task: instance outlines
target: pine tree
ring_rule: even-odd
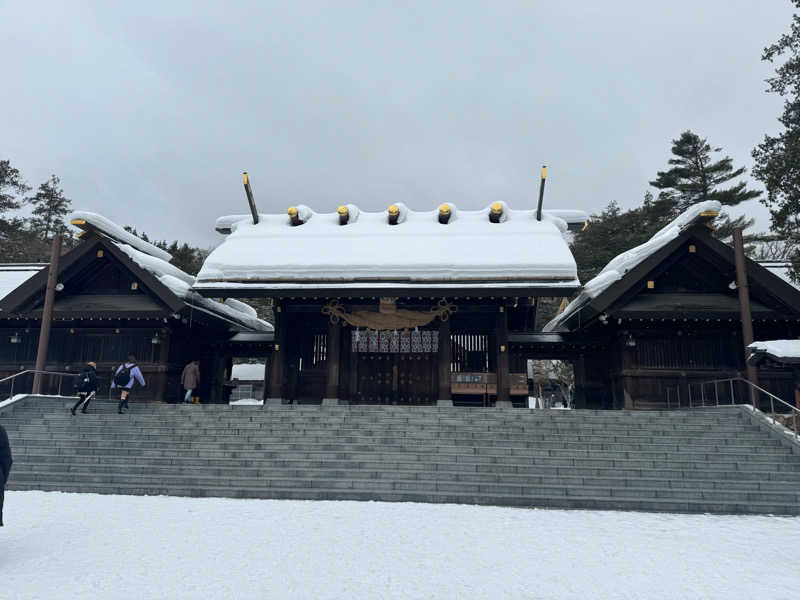
[[[63,190],[59,188],[60,179],[53,174],[49,180],[41,184],[35,196],[27,199],[34,207],[30,221],[32,230],[45,240],[50,240],[54,235],[59,234],[66,236],[70,235],[64,219],[70,210],[71,200],[65,197]]]
[[[789,245],[792,267],[789,274],[796,282],[800,282],[800,16],[794,13],[790,32],[782,35],[778,41],[764,49],[761,59],[771,63],[785,55],[786,61],[777,67],[775,76],[767,80],[769,93],[775,93],[784,98],[783,113],[778,119],[783,129],[777,136],[765,135],[764,141],[752,151],[756,164],[753,170],[754,176],[764,184],[767,190],[767,197],[761,200],[771,211],[771,230]],[[792,0],[795,7],[800,8],[800,0]]]
[[[0,160],[0,219],[3,219],[2,215],[10,210],[16,210],[20,208],[20,203],[16,196],[22,195],[29,191],[29,187],[23,181],[18,169],[12,167],[9,160]]]
[[[746,182],[740,181],[724,188],[722,186],[746,174],[745,166],[734,169],[732,157],[726,156],[716,161],[711,154],[721,152],[722,148],[712,148],[705,138],[701,138],[688,129],[677,140],[673,140],[671,152],[675,156],[668,161],[671,166],[667,171],[660,171],[650,185],[662,191],[659,195],[660,202],[672,203],[676,216],[695,203],[707,200],[717,200],[724,206],[735,206],[745,201],[760,197],[762,191],[748,189]],[[729,238],[735,227],[747,228],[753,224],[754,220],[741,217],[732,220],[725,214],[717,223],[715,235],[720,238]]]

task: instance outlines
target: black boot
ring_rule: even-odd
[[[125,401],[121,400],[118,407],[118,414],[123,414],[123,407],[125,403]]]
[[[90,396],[87,396],[87,398],[81,410],[82,413],[85,414],[87,413],[87,410],[92,398],[91,394]]]
[[[81,399],[79,399],[77,403],[71,408],[71,412],[72,416],[76,416],[76,411],[78,407],[83,401],[82,397]]]

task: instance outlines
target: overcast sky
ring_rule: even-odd
[[[283,2],[12,2],[0,0],[0,50],[4,87],[0,100],[0,158],[10,159],[33,187],[57,173],[75,209],[93,210],[159,238],[179,239],[206,246],[221,241],[212,228],[216,216],[247,211],[240,171],[248,169],[260,212],[285,211],[290,204],[304,203],[319,211],[331,211],[346,201],[374,211],[401,200],[414,209],[429,210],[446,200],[474,210],[501,198],[516,208],[535,206],[540,164],[549,165],[545,206],[598,211],[613,199],[626,208],[638,204],[657,170],[665,168],[671,141],[689,127],[749,168],[752,149],[767,132],[777,132],[781,100],[763,92],[771,66],[760,61],[761,50],[789,28],[792,10],[790,0],[575,0],[564,2],[492,0]],[[748,208],[767,227],[766,208]]]

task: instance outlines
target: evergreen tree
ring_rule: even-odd
[[[60,179],[53,174],[50,179],[40,185],[36,195],[26,200],[34,206],[30,222],[32,230],[45,240],[51,240],[55,234],[60,234],[70,238],[70,233],[63,218],[70,212],[71,200],[65,197],[63,189],[59,188]]]
[[[0,219],[4,219],[3,214],[10,210],[16,210],[20,208],[20,203],[16,196],[25,194],[29,189],[22,179],[19,170],[11,166],[10,160],[0,160]]]
[[[665,203],[673,203],[675,216],[695,203],[707,200],[717,200],[724,206],[733,206],[761,196],[762,191],[747,189],[747,182],[740,181],[728,187],[721,187],[746,174],[746,167],[733,168],[733,159],[727,156],[717,160],[712,157],[712,153],[720,153],[722,148],[712,148],[707,141],[688,129],[677,140],[673,140],[671,152],[675,156],[668,161],[671,166],[667,171],[660,171],[650,185],[660,190],[659,200]],[[715,235],[721,238],[729,238],[735,227],[747,228],[753,224],[754,220],[741,217],[731,220],[726,214],[717,223]]]
[[[596,275],[608,262],[619,254],[647,241],[674,218],[673,203],[661,197],[656,199],[650,192],[645,192],[643,206],[623,212],[615,202],[611,202],[601,213],[592,215],[590,226],[584,231],[575,234],[572,245],[572,252],[578,266],[579,280],[584,283]]]
[[[767,197],[761,201],[770,209],[772,231],[789,245],[792,267],[789,274],[796,282],[800,282],[800,16],[794,13],[790,32],[781,36],[778,41],[764,49],[761,60],[772,62],[785,56],[785,62],[777,67],[775,76],[767,80],[769,93],[776,93],[784,98],[783,114],[778,118],[783,130],[776,136],[765,135],[764,141],[754,149],[753,154],[755,161],[754,176],[764,184],[767,190]],[[795,7],[800,8],[800,0],[792,0]]]

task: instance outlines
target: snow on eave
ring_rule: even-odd
[[[659,250],[678,237],[680,233],[697,222],[701,219],[712,218],[721,211],[721,204],[717,201],[705,201],[693,205],[655,234],[646,242],[620,254],[613,259],[601,270],[599,274],[585,284],[579,295],[558,315],[544,326],[543,331],[559,331],[570,316],[604,292],[613,284],[621,279],[630,271]]]
[[[779,362],[800,363],[800,339],[782,339],[780,340],[771,340],[754,342],[747,346],[752,355],[763,355]]]
[[[145,254],[168,262],[172,259],[172,255],[158,247],[130,233],[112,221],[101,215],[86,211],[76,211],[70,217],[71,224],[85,231],[94,231],[117,242],[126,244]]]
[[[272,325],[258,318],[255,314],[255,309],[240,301],[235,301],[224,303],[202,296],[190,289],[195,282],[194,277],[163,260],[146,254],[126,244],[118,242],[113,242],[116,246],[141,268],[149,272],[174,294],[188,304],[196,308],[209,312],[234,324],[258,331],[273,331]]]

